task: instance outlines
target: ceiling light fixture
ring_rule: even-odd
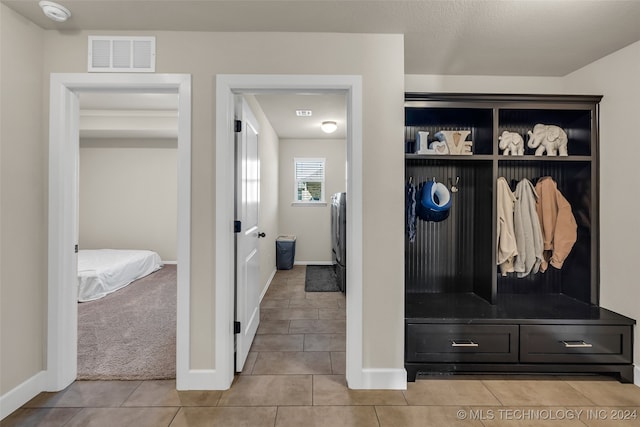
[[[38,3],[46,16],[54,21],[59,22],[64,22],[71,16],[71,12],[66,8],[54,2],[43,0]]]
[[[336,131],[337,129],[337,123],[334,121],[323,121],[321,125],[321,129],[326,133],[332,133]]]

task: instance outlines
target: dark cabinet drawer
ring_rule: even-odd
[[[518,362],[518,325],[479,325],[457,324],[407,324],[406,358],[407,362]]]
[[[631,363],[631,332],[631,326],[572,325],[522,325],[520,331],[520,360],[524,363],[579,363],[592,364]]]

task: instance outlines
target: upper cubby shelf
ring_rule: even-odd
[[[504,132],[517,133],[524,140],[524,155],[534,155],[537,150],[544,150],[542,147],[548,144],[560,152],[565,149],[569,157],[576,156],[591,156],[592,117],[591,110],[579,109],[542,109],[504,108],[498,110],[498,135],[503,135]],[[543,151],[543,156],[547,159],[547,152]]]
[[[464,155],[468,153],[475,155],[489,155],[493,153],[493,110],[489,108],[421,108],[405,108],[405,152],[423,155]]]
[[[469,155],[447,155],[425,154],[409,153],[405,153],[405,160],[422,160],[426,159],[441,160],[464,161],[471,161],[492,160],[494,156],[490,155],[477,154]],[[537,160],[540,157],[536,157]]]
[[[558,106],[542,102],[536,105],[529,103],[518,104],[510,103],[489,105],[481,102],[461,104],[457,102],[440,103],[412,101],[405,108],[405,151],[407,159],[447,156],[463,156],[476,158],[478,156],[502,156],[504,148],[517,149],[520,156],[510,156],[554,161],[554,156],[547,155],[550,149],[559,157],[582,161],[587,160],[593,155],[594,140],[593,135],[597,135],[596,111],[592,104],[575,102]],[[516,144],[506,143],[507,137]]]

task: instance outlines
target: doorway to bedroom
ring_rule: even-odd
[[[177,165],[177,209],[176,256],[177,263],[175,274],[177,278],[175,358],[176,386],[183,389],[188,388],[189,364],[189,328],[190,308],[189,299],[190,269],[191,165],[191,76],[186,74],[109,74],[53,73],[50,77],[49,142],[48,280],[47,365],[44,388],[48,391],[56,391],[65,388],[77,378],[78,330],[78,278],[77,253],[79,244],[80,212],[79,194],[80,176],[80,97],[83,93],[96,92],[111,94],[143,93],[148,94],[177,94],[177,153],[175,161]],[[140,176],[129,179],[133,181],[141,180]]]
[[[82,92],[79,96],[80,112],[79,116],[78,245],[78,380],[133,380],[174,379],[176,370],[177,216],[178,93],[155,93],[133,92],[122,93]]]

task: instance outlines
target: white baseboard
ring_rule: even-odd
[[[332,265],[335,264],[331,261],[296,261],[295,260],[294,265]]]
[[[164,261],[163,259],[162,263],[168,265],[177,265],[177,261],[173,260],[175,261]]]
[[[376,389],[399,390],[407,390],[407,374],[405,369],[376,369],[362,368],[361,383],[358,388],[365,389]]]
[[[640,387],[640,366],[636,365],[634,369],[634,384]]]
[[[233,377],[227,378],[222,376],[220,371],[213,369],[191,369],[179,376],[176,385],[177,390],[226,390],[230,388]],[[268,289],[277,271],[278,270],[274,269],[260,296],[260,302],[268,290]]]
[[[259,301],[262,302],[264,296],[268,290],[275,275],[277,273],[277,269],[274,268],[265,286],[264,286],[260,296]]]
[[[181,391],[192,390],[228,390],[231,386],[231,382],[227,379],[220,378],[220,373],[215,369],[190,369],[186,375],[182,375],[180,381],[176,383],[176,389]]]
[[[46,379],[46,371],[41,371],[24,382],[0,397],[0,420],[5,418],[33,398],[43,391]]]

